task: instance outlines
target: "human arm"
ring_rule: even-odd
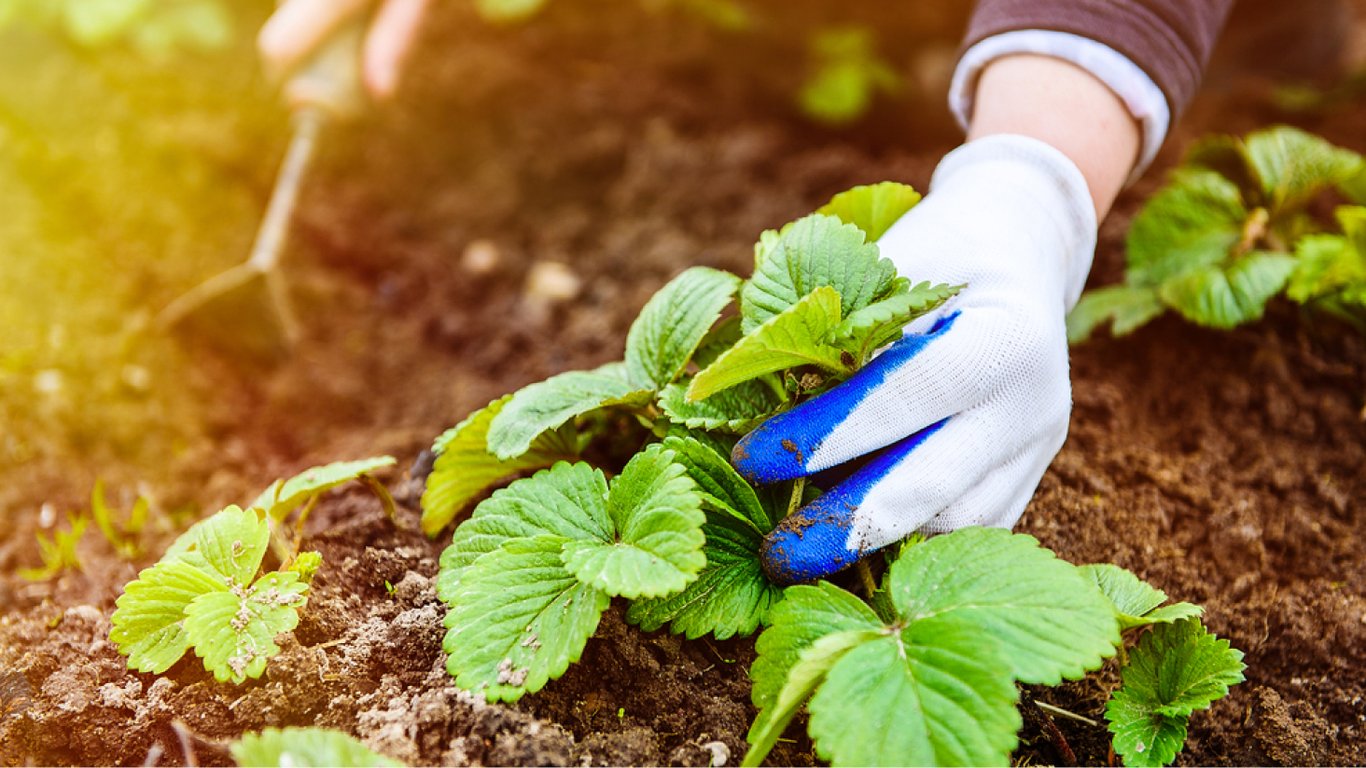
[[[1083,288],[1095,245],[1097,225],[1134,169],[1152,159],[1171,115],[1185,104],[1159,88],[1143,68],[1091,37],[1062,52],[1076,40],[1044,34],[982,40],[969,48],[955,78],[958,113],[967,120],[968,141],[940,162],[925,200],[882,236],[878,247],[907,278],[968,285],[937,317],[927,319],[844,384],[765,423],[739,443],[734,458],[740,471],[764,483],[863,462],[852,474],[785,521],[765,541],[763,556],[769,577],[784,583],[823,577],[917,530],[937,533],[969,525],[1014,526],[1065,438],[1072,405],[1064,318]],[[1055,9],[1069,2],[1038,3]]]

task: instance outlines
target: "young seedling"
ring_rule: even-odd
[[[1228,687],[1243,681],[1243,654],[1204,629],[1199,620],[1202,608],[1186,602],[1164,605],[1168,596],[1125,569],[1109,564],[1085,565],[1080,570],[1095,582],[1111,603],[1122,630],[1133,634],[1150,627],[1130,654],[1121,643],[1122,684],[1107,705],[1106,716],[1113,739],[1113,747],[1126,766],[1146,768],[1169,765],[1183,747],[1190,715],[1228,694]]]
[[[89,524],[89,519],[79,514],[67,514],[69,530],[55,529],[50,538],[41,532],[34,533],[43,565],[38,568],[22,568],[17,571],[20,577],[30,581],[43,581],[52,579],[66,570],[80,570],[82,566],[77,551],[77,546]]]
[[[1139,641],[1122,672],[1122,684],[1107,705],[1106,716],[1113,739],[1114,750],[1130,768],[1145,768],[1169,765],[1184,746],[1189,718],[1194,711],[1206,709],[1215,701],[1227,695],[1230,687],[1244,680],[1243,654],[1205,629],[1197,618],[1155,624]]]
[[[274,637],[297,626],[299,609],[305,604],[308,585],[295,570],[280,571],[258,576],[270,535],[269,524],[258,511],[230,506],[192,528],[190,540],[181,539],[159,563],[141,572],[138,579],[128,584],[116,603],[110,639],[129,660],[129,668],[158,674],[168,669],[192,647],[219,681],[240,683],[263,674],[268,659],[280,651]]]
[[[143,496],[138,496],[127,516],[125,523],[117,523],[106,501],[103,482],[97,479],[91,494],[91,515],[98,528],[119,557],[128,560],[136,559],[141,553],[139,537],[146,524],[150,508],[150,500]]]
[[[820,30],[811,37],[808,45],[811,73],[798,94],[798,104],[808,116],[820,122],[836,125],[851,123],[866,113],[876,95],[896,92],[901,86],[901,80],[895,69],[877,53],[873,31],[864,26],[840,26]]]
[[[161,674],[192,648],[217,680],[238,683],[262,675],[269,659],[280,652],[275,636],[295,628],[310,585],[323,559],[318,552],[298,552],[298,536],[291,547],[283,546],[282,569],[260,574],[267,547],[282,540],[277,534],[284,518],[296,507],[304,507],[298,527],[319,496],[327,490],[393,463],[391,456],[312,468],[286,481],[274,481],[246,510],[233,505],[195,524],[174,541],[157,564],[141,572],[116,601],[110,637],[133,670]]]
[[[1353,198],[1366,189],[1366,163],[1359,155],[1294,128],[1279,126],[1250,134],[1245,140],[1217,136],[1197,144],[1163,189],[1153,196],[1133,220],[1126,242],[1127,262],[1124,284],[1087,292],[1068,318],[1069,338],[1075,342],[1087,338],[1097,326],[1109,322],[1115,335],[1125,335],[1172,308],[1191,322],[1213,328],[1228,328],[1260,319],[1269,300],[1285,291],[1292,300],[1351,315],[1359,324],[1366,315],[1366,267],[1362,267],[1356,213],[1339,214],[1346,237],[1328,241],[1310,235],[1322,228],[1306,211],[1309,204],[1331,187]]]
[[[340,731],[310,727],[289,727],[285,728],[267,728],[258,733],[247,733],[229,747],[233,760],[240,766],[276,766],[294,768],[401,768],[403,763],[372,751],[357,739]]]

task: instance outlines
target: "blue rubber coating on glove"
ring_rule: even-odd
[[[809,581],[827,576],[851,565],[867,553],[848,549],[846,545],[855,514],[872,488],[892,471],[920,445],[950,420],[945,418],[882,451],[844,482],[786,518],[765,537],[760,552],[763,571],[772,582],[783,585]]]
[[[953,312],[938,320],[927,333],[906,335],[845,382],[789,411],[770,418],[740,440],[732,451],[732,463],[742,476],[754,484],[765,484],[792,479],[810,474],[809,459],[829,434],[896,369],[910,361],[931,343],[949,331],[960,313]]]

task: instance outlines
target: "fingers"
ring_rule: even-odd
[[[905,439],[877,456],[845,481],[783,520],[765,538],[761,547],[761,562],[768,579],[780,585],[809,581],[834,573],[856,562],[863,554],[861,550],[849,547],[850,533],[855,524],[855,519],[869,493],[947,422],[941,422]]]
[[[1066,435],[1066,406],[1050,417],[1039,434],[1010,434],[1008,424],[991,413],[972,411],[934,424],[880,453],[843,483],[783,521],[766,537],[761,553],[765,570],[774,581],[786,584],[823,577],[848,566],[866,554],[920,530],[948,530],[972,524],[1009,525],[1017,519]]]
[[[338,27],[353,18],[370,5],[371,0],[289,0],[276,11],[262,28],[257,39],[258,49],[268,71],[279,77],[298,66]]]
[[[924,334],[906,335],[841,385],[761,424],[735,446],[732,459],[737,469],[751,482],[766,483],[790,479],[826,469],[889,445],[920,429],[980,403],[997,383],[989,360],[1008,337],[995,309],[976,309],[965,312],[954,312],[942,318]]]
[[[428,0],[388,0],[379,10],[367,34],[364,47],[363,75],[366,86],[373,96],[380,99],[390,97],[396,91],[402,67],[411,50],[419,28],[428,6]]]

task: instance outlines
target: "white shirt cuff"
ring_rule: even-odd
[[[1067,61],[1087,71],[1111,89],[1122,101],[1131,115],[1141,126],[1142,139],[1138,161],[1127,182],[1135,181],[1153,160],[1164,140],[1170,124],[1170,112],[1164,94],[1146,73],[1123,54],[1097,41],[1071,33],[1048,30],[1017,30],[987,37],[970,47],[959,60],[952,79],[949,94],[949,106],[960,125],[966,130],[972,111],[978,78],[987,65],[996,59],[1007,55],[1025,53],[1047,55]]]

